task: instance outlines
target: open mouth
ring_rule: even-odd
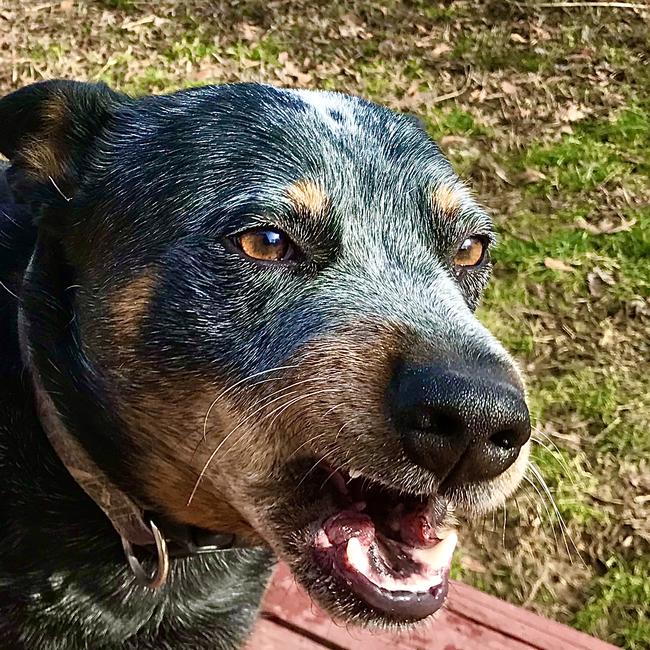
[[[320,568],[334,578],[340,588],[351,591],[368,606],[388,619],[405,622],[422,619],[434,613],[441,607],[447,594],[450,566],[457,539],[456,532],[440,525],[446,514],[446,502],[405,495],[358,475],[351,477],[345,470],[329,470],[328,483],[334,487],[340,509],[321,523],[312,540],[314,559]]]

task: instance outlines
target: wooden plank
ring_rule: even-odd
[[[436,615],[433,620],[409,631],[397,634],[372,632],[334,623],[327,614],[320,610],[298,586],[286,567],[280,566],[266,595],[263,606],[266,617],[271,617],[278,627],[285,626],[291,639],[302,633],[313,643],[335,650],[356,650],[362,646],[365,650],[394,650],[399,647],[405,650],[473,650],[478,648],[488,650],[612,650],[614,647],[570,628],[521,609],[459,583],[452,583],[447,606]],[[259,637],[258,630],[251,641],[250,650],[266,647],[257,645]],[[287,640],[282,650],[288,650],[293,647]],[[265,626],[269,620],[259,623]]]
[[[506,631],[511,637],[528,643],[531,647],[543,650],[555,650],[560,647],[572,650],[613,650],[614,646],[569,627],[533,613],[458,582],[453,582],[449,594],[447,608],[486,627]]]
[[[254,634],[245,646],[245,650],[324,650],[324,646],[304,636],[303,634],[294,632],[272,621],[261,618],[256,624]]]

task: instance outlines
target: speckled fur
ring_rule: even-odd
[[[380,626],[389,623],[349,596],[339,596],[314,572],[302,548],[315,520],[334,509],[318,482],[308,480],[316,458],[357,470],[404,491],[431,494],[439,487],[434,477],[405,457],[383,404],[389,375],[399,357],[498,368],[520,382],[510,356],[473,315],[490,272],[489,260],[475,270],[456,272],[451,261],[457,246],[470,234],[493,240],[491,222],[416,121],[357,98],[250,84],[192,89],[167,96],[132,99],[99,85],[52,82],[24,89],[0,101],[0,122],[11,127],[0,138],[0,150],[12,160],[2,192],[0,219],[0,332],[10,351],[0,359],[0,467],[5,478],[0,489],[0,647],[25,649],[228,648],[239,646],[251,625],[275,555],[287,561],[314,597],[339,618]],[[17,300],[23,305],[33,359],[69,430],[120,487],[154,510],[186,523],[239,533],[257,548],[174,562],[169,584],[154,594],[134,586],[111,524],[68,476],[49,446],[37,420],[16,337]],[[254,264],[228,249],[224,237],[259,225],[287,230],[306,254],[300,263],[274,267]],[[447,494],[459,508],[478,509],[500,502],[518,484],[528,447],[514,468],[489,484]],[[50,140],[53,96],[65,129]],[[60,164],[38,167],[43,158]],[[38,155],[28,154],[38,141]]]

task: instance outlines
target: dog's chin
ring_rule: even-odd
[[[297,526],[289,525],[290,513],[279,544],[279,555],[288,562],[296,578],[315,600],[336,619],[376,627],[401,627],[424,619],[441,609],[448,591],[451,562],[457,539],[456,533],[448,524],[451,517],[449,502],[443,497],[408,494],[380,484],[367,477],[351,476],[344,470],[323,467],[312,477],[314,491],[307,489],[307,493],[320,495],[306,506],[305,511],[313,515],[310,520]]]

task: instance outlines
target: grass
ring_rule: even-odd
[[[478,136],[491,134],[489,129],[479,123],[475,117],[469,112],[454,107],[450,109],[440,108],[429,109],[425,118],[425,122],[428,131],[433,138],[438,140],[447,135]]]
[[[594,580],[590,587],[587,603],[574,617],[573,622],[577,627],[597,636],[602,636],[606,633],[607,619],[603,617],[603,611],[621,623],[612,636],[613,641],[632,650],[643,650],[648,647],[650,636],[650,620],[642,606],[650,602],[650,562],[647,558],[628,565],[614,554],[606,563],[606,573]]]
[[[532,454],[556,506],[535,478],[501,514],[464,525],[453,575],[486,590],[632,650],[646,647],[650,638],[647,478],[650,450],[647,359],[650,316],[650,85],[648,11],[580,8],[568,11],[488,0],[484,3],[446,3],[423,0],[393,0],[380,3],[312,3],[280,1],[271,15],[258,0],[224,3],[135,0],[104,0],[100,3],[56,3],[46,11],[31,3],[8,0],[13,22],[6,49],[0,50],[0,83],[3,91],[42,77],[99,78],[133,94],[165,91],[210,82],[258,81],[352,92],[418,115],[480,199],[493,211],[502,242],[495,252],[495,279],[487,292],[479,315],[516,357],[527,375],[538,444]]]
[[[521,169],[531,167],[537,169],[546,175],[546,179],[532,186],[539,192],[546,193],[552,190],[573,193],[586,191],[605,184],[619,184],[639,175],[648,175],[650,171],[650,159],[647,154],[650,144],[650,116],[644,108],[633,105],[625,108],[613,121],[589,121],[577,126],[571,134],[563,136],[560,141],[551,145],[532,144],[523,156],[520,163]]]

